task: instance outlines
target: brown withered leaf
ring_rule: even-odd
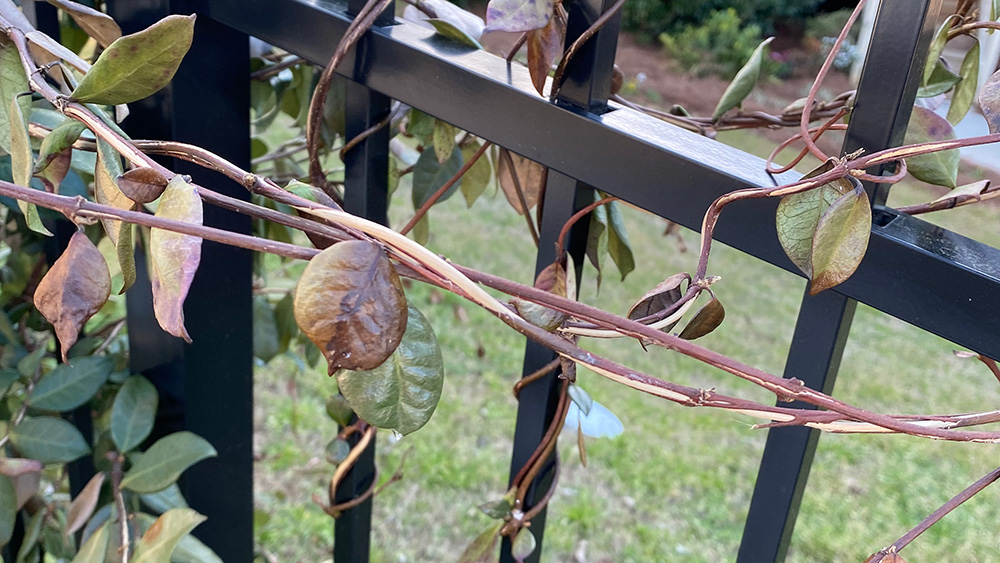
[[[105,479],[105,473],[102,471],[93,476],[87,484],[70,504],[66,519],[66,526],[63,532],[64,537],[74,533],[83,527],[90,518],[96,507],[99,499],[101,488]]]
[[[294,302],[294,315],[299,328],[316,344],[326,357],[331,375],[339,369],[360,370],[372,370],[388,359],[401,341],[407,325],[407,305],[401,282],[382,246],[366,241],[346,241],[334,245],[322,251],[310,260],[297,285]]]
[[[150,231],[149,244],[149,256],[153,298],[154,314],[161,327],[170,334],[191,342],[190,337],[184,326],[183,304],[200,261],[202,238],[157,228]],[[203,221],[202,201],[191,184],[178,174],[168,183],[156,212],[157,217],[201,225]]]
[[[556,59],[562,54],[566,28],[566,21],[562,14],[561,6],[554,11],[553,16],[544,27],[527,32],[527,59],[529,74],[534,86],[540,95],[545,95],[544,90],[546,79],[551,68]]]
[[[63,361],[67,362],[67,352],[76,343],[78,335],[85,322],[103,306],[110,294],[110,273],[102,254],[83,232],[77,230],[71,238],[66,249],[40,281],[33,297],[36,308],[53,325],[61,347]]]
[[[103,48],[108,46],[122,35],[121,29],[111,17],[100,11],[70,0],[47,0],[52,4],[64,11],[89,35],[95,39]]]
[[[725,315],[725,309],[719,300],[714,297],[703,306],[681,332],[679,337],[688,340],[693,340],[708,334],[720,326],[724,319]]]
[[[518,182],[529,210],[537,205],[542,189],[542,182],[544,178],[544,167],[540,164],[500,148],[500,156],[497,163],[497,177],[501,188],[509,203],[518,213],[523,215],[524,211],[517,193],[517,188],[511,173],[507,158],[504,153],[508,154],[516,172]]]
[[[46,191],[53,193],[58,193],[58,188],[69,171],[71,164],[71,150],[64,150],[53,157],[46,167],[35,173],[35,176],[41,180],[45,186]]]
[[[669,307],[678,301],[684,295],[680,287],[684,281],[689,280],[689,276],[684,273],[678,273],[669,277],[644,294],[640,300],[631,307],[627,314],[627,318],[631,320],[638,320],[655,314]],[[676,324],[676,322],[662,328],[666,332],[670,331]]]
[[[149,203],[160,197],[167,185],[167,179],[159,172],[149,167],[140,167],[129,170],[117,178],[117,184],[122,193],[134,202],[142,204]]]
[[[511,302],[520,316],[529,322],[548,331],[552,331],[561,326],[568,316],[563,313],[533,302],[518,298],[513,298]],[[562,297],[567,297],[568,288],[566,266],[556,261],[542,269],[535,281],[534,287]]]

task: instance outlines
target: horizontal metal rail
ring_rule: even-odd
[[[548,103],[533,91],[526,69],[483,51],[472,51],[417,25],[402,23],[372,31],[342,66],[344,76],[548,166],[578,180],[697,231],[704,212],[717,196],[744,187],[774,185],[761,159],[632,110],[618,106],[599,116]],[[878,211],[867,256],[855,274],[836,291],[942,337],[992,357],[1000,357],[1000,285],[1000,251],[925,222],[884,209]],[[237,0],[195,1],[199,13],[323,65],[327,62],[350,21],[344,3],[301,0],[271,0],[253,3]],[[757,200],[733,204],[723,213],[716,239],[786,270],[798,273],[780,248],[774,226],[775,200]],[[778,182],[792,181],[792,175],[779,176]]]

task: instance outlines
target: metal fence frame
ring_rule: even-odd
[[[551,264],[557,232],[571,214],[591,201],[596,188],[696,231],[709,204],[721,194],[744,187],[774,185],[760,159],[608,101],[618,33],[618,17],[611,19],[571,62],[559,98],[553,104],[536,94],[525,69],[482,51],[471,51],[418,26],[393,21],[391,5],[337,72],[349,79],[346,100],[349,138],[383,119],[393,98],[549,167],[536,269]],[[133,370],[150,376],[163,396],[159,432],[189,428],[215,444],[220,456],[189,469],[181,485],[192,506],[209,518],[196,532],[226,561],[252,561],[252,417],[251,258],[250,253],[206,241],[203,260],[185,309],[195,344],[185,345],[157,328],[142,280],[129,293],[128,308]],[[988,356],[1000,356],[1000,250],[884,207],[887,187],[867,185],[875,206],[870,248],[858,271],[844,284],[813,297],[804,295],[784,373],[824,392],[831,392],[857,301]],[[170,13],[198,13],[194,46],[169,88],[134,106],[126,127],[133,136],[178,140],[203,146],[242,166],[249,167],[248,36],[255,36],[321,65],[326,63],[363,0],[108,0],[109,12],[131,33]],[[882,149],[901,144],[942,0],[882,0],[843,151]],[[737,562],[783,561],[818,440],[818,430],[776,427],[768,433]],[[388,134],[384,129],[347,154],[345,205],[350,212],[386,223]],[[781,250],[774,227],[775,200],[756,200],[733,205],[718,226],[716,239],[783,269],[799,273]],[[535,448],[555,413],[556,373],[526,387],[521,394],[511,463],[512,477]],[[372,504],[370,499],[337,519],[333,559],[338,563],[368,561]],[[568,45],[614,2],[607,0],[575,0],[569,3]],[[367,489],[373,477],[374,443],[344,480],[337,501],[349,500]],[[249,198],[239,185],[205,175],[190,163],[169,162],[178,173],[198,173],[199,182],[235,197]],[[249,233],[249,219],[208,207],[205,224]],[[528,374],[552,359],[552,352],[529,341],[523,369]],[[529,507],[549,488],[553,465],[541,472],[528,496]],[[39,22],[55,22],[50,6],[25,0],[25,11]],[[572,231],[570,251],[582,257],[587,234],[585,225]],[[539,561],[544,528],[544,511],[532,523],[539,547],[528,561]],[[82,465],[71,467],[73,487],[81,487],[93,469]],[[505,542],[500,560],[513,561]]]

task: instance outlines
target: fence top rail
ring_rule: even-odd
[[[606,114],[597,115],[549,103],[533,90],[526,69],[483,51],[471,50],[412,23],[401,22],[375,30],[340,67],[344,76],[577,179],[696,231],[706,210],[713,200],[724,193],[751,186],[768,186],[796,179],[791,173],[771,179],[757,157],[614,103]],[[990,336],[1000,333],[1000,251],[918,219],[882,209],[873,227],[870,248],[859,270],[836,291],[954,342],[995,358],[1000,356],[1000,341]],[[344,1],[310,0],[272,0],[249,7],[241,0],[198,0],[197,12],[320,64],[326,64],[350,21]],[[780,248],[774,225],[775,200],[755,200],[736,203],[724,213],[715,239],[791,272],[799,273]]]

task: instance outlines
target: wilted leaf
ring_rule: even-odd
[[[433,135],[433,144],[434,152],[439,164],[443,164],[449,160],[454,154],[456,145],[455,138],[457,131],[455,127],[441,120],[435,120]]]
[[[971,107],[972,103],[976,96],[976,90],[978,86],[980,55],[980,46],[977,40],[966,54],[963,60],[960,70],[961,80],[954,91],[947,115],[947,120],[954,125],[958,124],[965,116]]]
[[[506,498],[501,498],[501,499],[484,503],[478,506],[479,510],[491,518],[496,519],[503,519],[510,513],[513,507],[511,501]]]
[[[479,159],[463,176],[460,188],[469,208],[481,195],[486,190],[489,185],[492,174],[492,170],[489,159],[484,153]],[[475,154],[481,146],[481,141],[469,144],[462,149],[463,162],[468,162]]]
[[[611,201],[606,204],[610,229],[608,231],[608,252],[616,265],[623,281],[630,272],[634,270],[635,264],[624,220],[617,201]]]
[[[495,555],[493,552],[499,537],[499,533],[505,522],[499,522],[491,526],[479,535],[468,545],[459,558],[458,563],[484,563],[491,560]]]
[[[344,438],[335,438],[334,440],[330,441],[326,447],[326,458],[328,462],[335,466],[345,461],[349,455],[351,450],[350,444]]]
[[[111,410],[111,420],[110,429],[112,438],[119,452],[127,452],[135,448],[145,440],[153,428],[158,402],[158,394],[154,386],[144,376],[136,375],[127,378],[115,397]]]
[[[956,187],[960,156],[957,148],[913,157],[906,159],[907,169],[911,175],[922,181],[951,188]],[[904,140],[905,145],[937,141],[952,140],[956,138],[955,131],[946,119],[926,108],[914,106]]]
[[[426,150],[421,154],[414,168],[412,180],[412,199],[414,208],[418,209],[449,180],[460,170],[464,162],[462,151],[453,145],[451,155],[443,164],[439,162],[436,156],[436,151]],[[460,187],[463,179],[458,179],[436,202],[440,203],[451,197]]]
[[[15,478],[30,473],[35,473],[39,472],[44,468],[40,461],[32,459],[16,458],[0,458],[0,474],[4,475],[8,477]]]
[[[600,289],[602,278],[602,274],[601,259],[607,248],[607,211],[603,205],[594,209],[590,214],[590,221],[588,229],[588,237],[586,251],[586,255],[596,270],[596,279],[598,291]],[[599,194],[595,191],[595,202],[600,200]]]
[[[45,510],[39,510],[28,520],[23,536],[21,546],[17,553],[15,563],[23,563],[29,560],[29,556],[37,544],[40,536],[41,530],[47,515]]]
[[[484,48],[477,40],[462,29],[443,19],[429,18],[426,21],[432,25],[437,33],[441,35],[457,41],[465,45],[478,49]]]
[[[121,487],[140,493],[149,493],[159,491],[174,483],[187,468],[200,461],[217,455],[216,450],[204,439],[190,432],[182,431],[163,437],[150,446],[126,474],[121,483]]]
[[[590,412],[586,415],[582,415],[581,411],[574,401],[569,406],[564,424],[564,429],[574,431],[580,428],[585,436],[597,438],[607,437],[612,438],[623,433],[624,427],[617,416],[597,401],[592,401]]]
[[[983,114],[988,124],[990,133],[994,134],[1000,131],[1000,71],[996,71],[984,84],[981,88],[978,97],[978,101]]]
[[[485,31],[525,32],[541,28],[547,24],[553,14],[554,8],[554,0],[491,0],[488,4]]]
[[[83,31],[92,37],[103,47],[108,46],[122,35],[121,29],[111,17],[104,13],[82,4],[68,0],[48,0],[49,3],[55,5],[73,18]]]
[[[131,210],[134,206],[134,202],[127,197],[118,187],[117,180],[122,173],[121,161],[117,152],[106,141],[98,140],[96,167],[94,174],[95,196],[98,203],[111,206],[123,210]],[[113,243],[117,245],[122,222],[118,220],[102,218],[101,220],[106,232]]]
[[[824,290],[839,284],[848,278],[857,268],[866,252],[871,230],[871,209],[867,193],[860,187],[837,200],[822,216],[817,226],[813,242],[812,264],[813,268],[810,286],[810,294],[814,295]]]
[[[30,91],[28,80],[15,45],[11,41],[0,42],[0,147],[7,153],[12,153],[11,138],[11,129],[17,122],[12,123],[12,113],[11,102],[16,99],[20,116],[19,121],[22,125],[29,120],[31,96],[18,96]]]
[[[135,282],[137,273],[135,263],[133,240],[135,228],[133,224],[124,223],[119,233],[119,237],[116,249],[116,253],[123,278],[123,285],[118,294],[124,294]]]
[[[514,297],[511,301],[520,316],[529,322],[548,331],[552,331],[559,327],[567,318],[566,314],[533,302]],[[554,262],[543,269],[536,279],[534,287],[562,297],[568,297],[568,288],[566,266],[558,262]]]
[[[510,205],[521,215],[525,213],[517,192],[517,186],[519,185],[529,210],[537,205],[542,189],[542,184],[545,174],[545,169],[542,165],[501,148],[497,164],[497,176],[500,186]],[[512,176],[509,163],[512,162],[518,181],[516,185]],[[509,155],[510,161],[505,155]]]
[[[63,361],[67,362],[67,352],[76,343],[79,333],[88,319],[101,309],[110,296],[110,273],[102,254],[82,231],[75,231],[67,247],[39,283],[33,297],[35,307],[53,326],[60,343]]]
[[[382,247],[368,241],[345,241],[327,248],[310,260],[297,285],[294,303],[295,319],[300,329],[322,351],[328,362],[331,376],[337,369],[366,370],[375,368],[387,360],[402,340],[407,327],[406,300],[400,280]]]
[[[702,307],[680,333],[678,337],[688,340],[693,340],[708,334],[720,326],[724,319],[725,315],[724,307],[718,299],[712,296],[711,300]]]
[[[518,533],[512,544],[511,550],[511,554],[516,560],[520,561],[530,556],[534,551],[537,545],[535,537],[529,528],[522,528]]]
[[[142,31],[119,38],[104,50],[92,67],[76,87],[71,96],[75,101],[110,105],[125,104],[145,98],[163,88],[173,77],[193,39],[195,16],[170,15]]]
[[[947,38],[948,32],[951,28],[953,20],[958,16],[952,15],[947,18],[941,25],[936,32],[928,52],[926,63],[924,68],[922,84],[926,84],[930,83],[936,66],[947,42]]]
[[[132,168],[117,178],[117,184],[122,193],[134,202],[142,204],[149,203],[159,198],[164,191],[168,183],[162,173],[150,167]]]
[[[952,71],[944,59],[940,59],[935,66],[928,82],[920,87],[917,93],[917,97],[926,98],[937,96],[946,92],[961,81],[961,76]]]
[[[106,521],[93,533],[84,542],[79,551],[72,561],[72,563],[105,563],[110,531],[110,525]]]
[[[723,116],[728,110],[741,105],[743,100],[749,95],[758,82],[764,57],[765,48],[774,38],[770,37],[760,43],[753,52],[748,60],[735,76],[724,92],[712,115],[713,122]]]
[[[638,320],[655,314],[668,308],[678,301],[683,295],[681,288],[682,283],[691,278],[683,272],[669,277],[644,294],[640,300],[629,309],[627,316],[630,320]],[[675,322],[661,329],[666,332],[670,331],[677,322]]]
[[[990,185],[990,180],[982,180],[961,186],[957,187],[931,202],[931,204],[937,203],[953,199],[958,203],[972,199],[979,201]]]
[[[30,99],[30,96],[19,96],[11,100],[8,105],[9,127],[11,172],[14,183],[21,186],[30,187],[34,169],[33,155],[27,128],[27,118],[19,110],[19,98]],[[51,236],[51,234],[42,223],[37,208],[34,204],[21,200],[17,200],[18,205],[25,218],[26,224],[31,230],[46,236]]]
[[[441,352],[432,328],[420,311],[409,305],[405,333],[399,345],[386,361],[370,371],[343,371],[337,375],[338,386],[358,416],[376,427],[393,429],[404,435],[411,433],[422,427],[430,418],[436,408],[442,392],[444,373]]]
[[[96,508],[101,489],[104,482],[105,476],[104,472],[97,472],[87,484],[70,504],[66,518],[66,526],[63,532],[64,536],[72,534],[84,526]]]
[[[40,482],[40,473],[43,468],[42,462],[32,459],[10,458],[0,458],[0,475],[10,478],[14,488],[16,500],[15,509],[20,510],[27,501],[37,492]]]
[[[166,332],[190,342],[190,338],[184,326],[183,304],[200,261],[202,238],[157,228],[150,229],[149,245],[150,268],[155,316],[160,325]],[[179,175],[170,180],[161,198],[156,213],[157,217],[201,225],[203,221],[202,201],[191,184]]]
[[[16,504],[16,497],[12,481],[4,475],[0,475],[0,548],[9,543],[12,537],[17,515]]]
[[[585,467],[587,466],[587,458],[585,436],[583,431],[578,419],[577,436],[577,444],[580,461],[582,466]]]
[[[74,357],[69,363],[62,363],[43,377],[34,388],[30,396],[30,403],[33,408],[62,412],[71,410],[89,401],[105,382],[114,368],[114,363],[110,358],[99,356]]]
[[[812,276],[812,240],[821,216],[832,204],[859,184],[853,178],[845,177],[807,191],[782,197],[776,212],[776,227],[779,240],[786,254],[799,269],[808,276]],[[833,169],[834,163],[831,159],[827,162],[803,176],[803,180],[818,176]]]
[[[11,478],[14,485],[17,502],[16,507],[19,511],[38,492],[41,482],[41,471],[27,473]]]
[[[585,416],[589,414],[593,403],[593,400],[587,392],[581,387],[575,384],[571,384],[568,388],[568,393],[570,398],[577,406],[583,414]]]
[[[330,397],[326,403],[326,411],[329,417],[339,425],[344,426],[349,425],[354,413],[345,397],[338,393]]]
[[[559,14],[558,9],[545,26],[539,29],[529,31],[526,39],[527,49],[527,61],[530,78],[536,90],[540,95],[544,95],[545,82],[553,63],[562,55],[566,28],[566,21]]]
[[[52,463],[67,463],[88,454],[91,450],[86,441],[78,430],[72,424],[59,418],[49,417],[37,417],[24,420],[14,428],[11,434],[11,441],[18,450],[25,456],[47,464]]]
[[[36,174],[43,171],[62,155],[68,155],[71,148],[86,128],[81,122],[71,118],[66,118],[61,124],[43,138],[39,151],[39,158],[34,170]]]
[[[161,515],[143,535],[137,544],[133,563],[170,563],[171,555],[182,538],[187,535],[197,526],[207,518],[189,507],[170,510]]]

